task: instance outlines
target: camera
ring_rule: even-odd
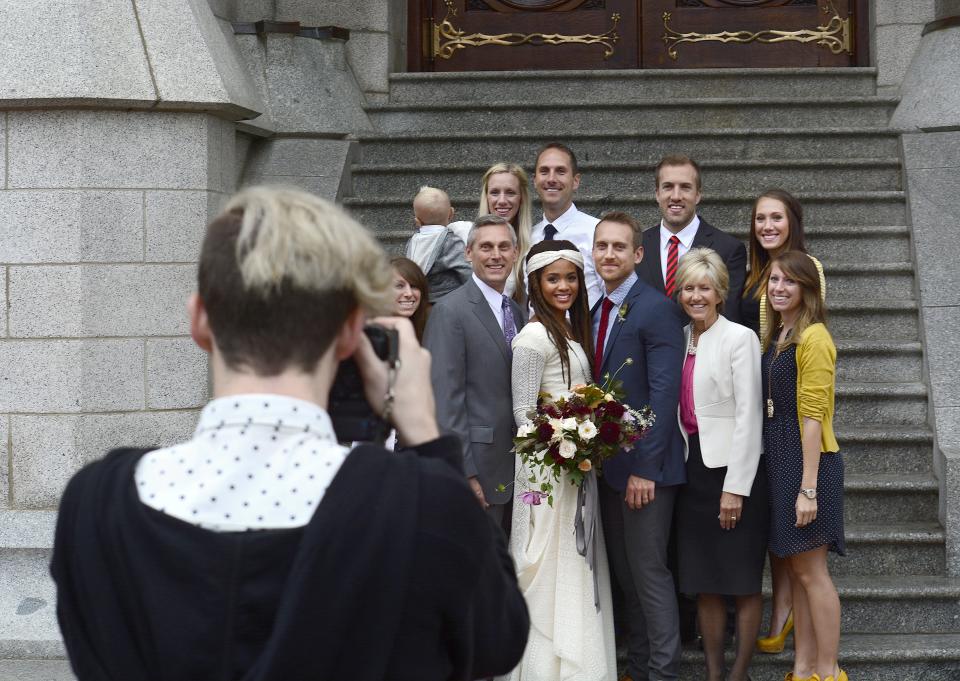
[[[382,443],[390,433],[391,425],[374,412],[365,398],[363,382],[356,363],[351,357],[340,363],[330,394],[329,403],[329,413],[338,441],[346,443],[355,442],[371,442]],[[364,332],[370,341],[377,356],[388,365],[397,362],[399,341],[397,331],[372,324],[364,327]]]

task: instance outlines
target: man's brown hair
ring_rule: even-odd
[[[603,213],[600,217],[598,224],[602,222],[611,222],[625,225],[631,228],[632,234],[632,242],[634,251],[642,245],[642,231],[638,220],[630,214],[623,211],[611,210]]]
[[[659,188],[661,168],[668,166],[684,166],[688,165],[694,168],[696,188],[699,192],[702,188],[701,171],[699,164],[693,159],[688,156],[680,154],[671,154],[663,157],[656,166],[655,173],[655,186]]]

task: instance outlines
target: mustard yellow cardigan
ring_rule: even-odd
[[[836,348],[829,332],[824,324],[816,323],[804,330],[796,350],[797,378],[797,410],[802,440],[804,416],[814,419],[822,423],[821,452],[839,452],[839,446],[835,438],[832,422],[835,404]]]

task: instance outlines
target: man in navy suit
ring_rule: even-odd
[[[607,212],[594,230],[593,255],[597,271],[605,285],[604,297],[592,312],[595,344],[595,379],[602,381],[604,375],[619,371],[628,403],[638,408],[649,403],[657,419],[645,439],[605,462],[600,490],[602,517],[611,567],[624,595],[628,634],[627,677],[635,681],[678,679],[680,650],[679,624],[673,579],[666,560],[675,499],[680,485],[686,482],[683,442],[676,418],[683,360],[683,319],[678,307],[657,290],[640,280],[633,269],[644,261],[640,230],[637,220],[624,212]]]
[[[733,322],[740,322],[740,300],[742,296],[747,262],[746,250],[742,242],[709,224],[696,213],[701,197],[701,174],[699,166],[693,159],[682,155],[670,155],[661,159],[656,169],[656,188],[655,193],[662,217],[660,225],[643,231],[642,243],[646,256],[636,267],[637,273],[647,284],[672,298],[677,262],[692,248],[701,247],[711,248],[718,253],[727,267],[730,279],[729,293],[723,309],[723,315]]]

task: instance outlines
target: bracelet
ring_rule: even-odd
[[[395,386],[398,370],[400,366],[400,361],[398,357],[395,361],[388,364],[387,383],[387,387],[384,399],[384,405],[381,417],[384,421],[389,422],[392,414],[395,398]]]

